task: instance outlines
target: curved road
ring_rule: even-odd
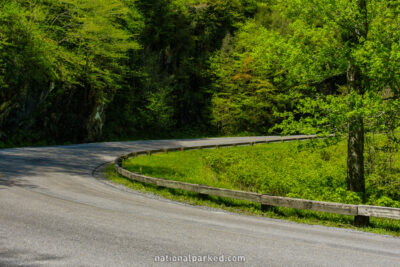
[[[349,230],[306,225],[271,219],[239,215],[176,203],[118,187],[93,177],[92,172],[100,165],[111,161],[116,157],[135,150],[204,144],[213,144],[263,139],[268,137],[236,138],[103,143],[55,147],[8,149],[0,150],[0,170],[2,174],[0,181],[0,266],[156,266],[155,256],[221,256],[245,256],[247,262],[234,265],[263,266],[400,266],[400,239]],[[216,264],[230,266],[229,262]],[[173,265],[186,265],[189,263],[179,263]]]

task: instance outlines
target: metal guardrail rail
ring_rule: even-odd
[[[208,148],[214,148],[231,146],[250,145],[261,143],[265,143],[300,140],[305,140],[317,138],[318,137],[314,135],[310,136],[304,136],[282,137],[271,138],[254,142],[224,143],[225,144],[169,148],[140,151],[131,153],[120,157],[115,160],[115,168],[118,173],[131,180],[156,185],[162,187],[185,190],[205,195],[210,195],[230,198],[260,203],[263,209],[265,210],[275,206],[323,212],[346,215],[355,216],[355,225],[362,226],[369,221],[362,218],[375,217],[395,219],[400,219],[400,209],[387,207],[363,205],[357,205],[329,202],[317,201],[276,196],[261,194],[250,192],[218,188],[202,185],[145,176],[138,173],[134,173],[122,168],[122,164],[123,160],[140,155],[150,155],[153,153],[159,153],[173,151],[179,151]]]

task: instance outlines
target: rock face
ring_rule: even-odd
[[[26,82],[19,91],[10,92],[6,92],[0,95],[0,138],[12,133],[17,130],[30,130],[36,122],[40,106],[46,102],[49,95],[55,88],[55,82],[49,82],[49,86],[44,88],[40,91],[31,89],[30,83]]]
[[[95,141],[97,140],[101,137],[103,129],[105,116],[104,113],[104,104],[100,103],[99,103],[94,107],[93,111],[88,120],[87,126],[88,140],[89,141]]]
[[[50,140],[61,141],[68,140],[72,142],[91,141],[99,140],[102,136],[105,119],[105,110],[106,104],[95,97],[87,97],[90,95],[89,90],[78,88],[68,90],[64,90],[59,87],[53,81],[43,91],[35,90],[30,90],[31,86],[27,85],[18,92],[6,95],[0,95],[0,141],[12,138],[17,144],[25,142],[30,143],[42,138],[42,135],[48,136]]]

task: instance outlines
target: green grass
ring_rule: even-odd
[[[291,197],[347,203],[361,203],[359,195],[346,191],[345,148],[345,142],[328,146],[320,142],[290,142],[242,147],[237,147],[156,154],[149,156],[140,156],[123,162],[124,167],[134,172],[140,172],[149,176],[169,179],[224,188],[251,191]],[[152,193],[167,198],[195,205],[202,205],[251,215],[264,216],[311,224],[318,224],[356,229],[353,225],[353,217],[340,215],[276,207],[271,211],[262,213],[260,204],[237,200],[210,196],[202,199],[195,193],[163,188],[130,181],[118,175],[110,166],[107,170],[107,176],[112,180],[136,190]],[[389,204],[397,204],[396,195],[381,188],[372,189],[378,176],[372,172],[367,178],[368,195],[370,204],[382,204],[382,197]],[[361,230],[370,232],[400,236],[400,221],[377,218],[371,218],[371,225]]]

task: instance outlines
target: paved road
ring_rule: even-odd
[[[0,266],[149,266],[158,265],[154,261],[156,256],[205,256],[245,256],[247,266],[400,266],[400,239],[341,229],[304,225],[277,220],[239,215],[176,203],[113,186],[91,176],[94,169],[122,154],[147,148],[155,148],[247,141],[251,138],[213,139],[125,142],[91,144],[56,147],[11,149],[0,150],[0,169],[2,173],[0,180]],[[257,137],[250,140],[258,140],[266,137]],[[226,262],[218,265],[232,266]]]

